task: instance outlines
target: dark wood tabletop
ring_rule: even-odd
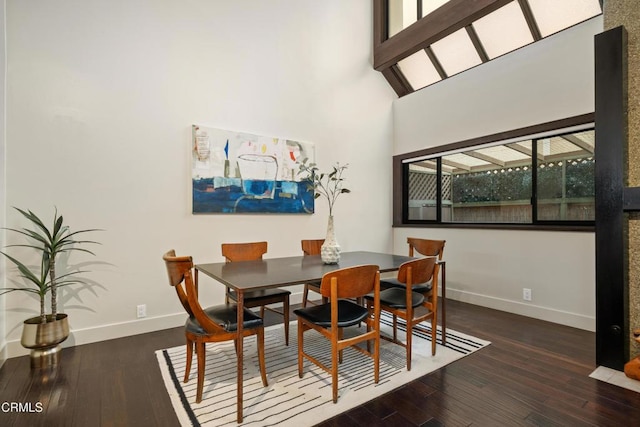
[[[367,264],[378,265],[380,272],[396,271],[402,263],[412,260],[412,257],[373,252],[357,251],[357,252],[342,252],[339,264],[329,265],[323,263],[320,255],[298,256],[228,263],[224,262],[204,264],[199,264],[195,266],[198,271],[214,279],[235,290],[246,291],[298,284],[321,279],[324,274],[337,269]]]
[[[320,279],[326,273],[337,269],[369,264],[378,265],[379,272],[385,272],[398,270],[402,263],[412,260],[412,257],[373,252],[360,251],[342,253],[338,264],[328,265],[323,263],[320,255],[299,256],[267,259],[252,261],[225,262],[195,265],[195,280],[197,285],[199,271],[208,276],[235,290],[237,294],[237,337],[243,336],[244,293],[251,291],[299,284]],[[238,339],[236,344],[237,362],[237,420],[240,424],[243,419],[243,339]]]

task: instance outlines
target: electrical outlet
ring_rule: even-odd
[[[146,317],[146,304],[142,304],[137,306],[137,318],[142,318]]]
[[[531,301],[532,299],[532,293],[531,289],[527,288],[523,288],[523,300],[527,301]]]

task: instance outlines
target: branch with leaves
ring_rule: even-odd
[[[327,173],[321,172],[315,163],[309,162],[306,157],[299,165],[298,175],[302,175],[303,180],[308,181],[308,189],[314,191],[314,199],[323,196],[327,199],[329,208],[329,215],[333,216],[333,209],[337,199],[342,194],[352,192],[348,189],[343,187],[344,183],[343,173],[348,168],[348,164],[342,165],[338,162],[333,166],[331,171]]]

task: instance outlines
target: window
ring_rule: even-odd
[[[442,151],[419,156],[400,156],[398,165],[402,170],[402,185],[401,224],[394,220],[394,225],[411,224],[474,224],[576,226],[593,226],[595,218],[595,139],[593,123],[583,123],[566,128],[553,129],[526,135],[520,130],[511,132],[519,136],[498,141],[486,142],[489,138],[480,138],[484,144],[473,146],[473,141],[446,146]]]
[[[443,185],[445,198],[449,194],[449,200],[443,199],[443,221],[454,222],[489,223],[531,223],[532,217],[532,160],[530,155],[526,155],[508,145],[500,145],[491,147],[476,149],[457,154],[443,156],[442,163],[448,169],[443,177],[447,177],[448,188]],[[517,146],[531,146],[531,141],[526,141]],[[444,216],[445,208],[448,212]]]
[[[542,160],[538,162],[536,191],[537,197],[537,220],[542,221],[595,221],[595,160],[594,156],[595,136],[593,129],[582,132],[572,133],[554,137],[538,140],[537,145],[539,156]]]

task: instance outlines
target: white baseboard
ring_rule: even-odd
[[[593,332],[595,332],[596,321],[595,316],[590,316],[564,311],[542,306],[533,305],[533,304],[493,297],[475,293],[453,289],[447,285],[447,298],[511,313],[543,320]],[[395,272],[385,273],[385,278],[391,277],[395,277]]]
[[[118,338],[156,331],[180,326],[184,324],[186,317],[185,311],[179,313],[155,317],[151,317],[124,322],[102,325],[96,327],[80,329],[71,329],[69,338],[62,343],[63,348],[103,341]],[[29,355],[29,349],[22,347],[19,339],[6,342],[7,358]]]
[[[537,306],[532,304],[509,300],[473,293],[452,289],[447,286],[447,298],[476,305],[547,321],[589,331],[595,332],[595,328],[596,320],[594,316],[588,316],[576,313],[558,310],[549,307]]]
[[[124,322],[102,325],[96,327],[71,330],[69,338],[61,344],[63,348],[92,343],[151,332],[167,329],[184,325],[186,314],[184,311],[178,313],[155,317],[151,317]],[[6,358],[10,358],[22,356],[29,354],[29,350],[22,346],[19,339],[6,342],[4,347],[0,352],[0,367]],[[297,293],[292,293],[290,297],[290,304],[302,303],[302,292]]]
[[[548,321],[590,331],[595,331],[595,317],[591,317],[544,307],[477,294],[448,288],[447,293],[447,298],[525,316]],[[61,346],[70,347],[156,331],[177,327],[183,325],[185,320],[185,313],[181,312],[164,316],[152,317],[88,328],[72,330],[69,337]],[[29,350],[22,347],[19,339],[6,342],[4,347],[0,351],[0,367],[7,358],[29,355]],[[302,303],[302,292],[291,293],[290,304]]]

